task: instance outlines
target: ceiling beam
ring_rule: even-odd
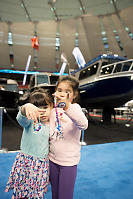
[[[124,21],[121,17],[119,13],[118,9],[114,0],[112,0],[113,5],[117,16],[121,23],[124,28],[124,30],[128,33],[129,37],[133,40],[133,34],[130,30],[126,25]]]
[[[112,0],[112,2],[115,12],[118,17],[119,19],[120,17],[119,12],[117,8],[116,4],[114,0]]]
[[[32,22],[32,20],[28,11],[24,2],[24,0],[20,0],[23,7],[26,13],[26,15],[29,21]]]
[[[56,19],[56,21],[60,21],[60,17],[58,15],[56,11],[56,8],[54,6],[54,1],[48,1],[49,6],[50,5],[52,12],[53,12]]]
[[[85,7],[83,5],[82,0],[78,0],[80,5],[81,11],[82,9],[83,14],[86,14]]]

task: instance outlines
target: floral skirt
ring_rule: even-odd
[[[7,192],[12,189],[13,189],[13,194],[15,199],[22,198],[27,197],[25,198],[32,199],[43,199],[43,198],[45,194],[48,190],[49,180],[49,162],[48,158],[41,160],[37,158],[33,158],[33,156],[31,156],[24,154],[20,152],[20,153],[17,154],[16,158],[9,176],[5,191],[6,192]]]

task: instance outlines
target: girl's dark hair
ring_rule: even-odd
[[[38,107],[49,105],[52,106],[53,104],[53,98],[48,90],[41,88],[37,88],[35,89],[30,94],[29,99],[28,101]]]
[[[79,82],[77,78],[73,76],[69,75],[65,76],[61,76],[58,81],[56,86],[56,90],[57,88],[61,82],[68,82],[68,84],[72,87],[74,94],[76,97],[74,98],[72,103],[79,102],[80,95],[79,88]]]

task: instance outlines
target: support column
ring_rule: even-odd
[[[3,119],[3,113],[4,107],[0,107],[0,150],[2,147],[2,133]]]

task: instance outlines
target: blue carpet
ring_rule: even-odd
[[[112,143],[93,145],[83,146],[81,152],[81,160],[78,167],[78,174],[76,182],[74,195],[74,199],[133,199],[133,141],[125,141],[121,142]],[[16,155],[16,153],[5,153],[0,155],[0,199],[10,199],[13,192],[5,193],[4,191],[5,187],[9,174],[11,168]],[[51,188],[49,185],[49,190],[47,195],[47,199],[51,199]]]

